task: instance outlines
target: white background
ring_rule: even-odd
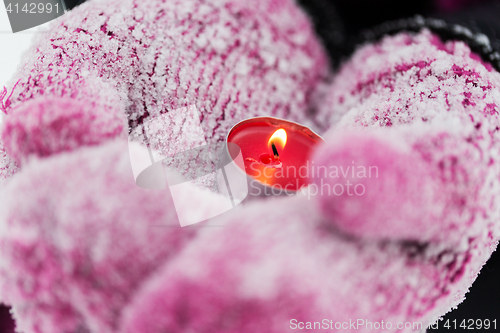
[[[20,62],[22,55],[28,48],[31,42],[33,36],[41,27],[45,27],[47,24],[13,34],[11,29],[6,10],[2,0],[0,3],[0,92],[8,82],[16,70]]]
[[[7,85],[20,64],[23,54],[28,49],[35,34],[42,29],[46,28],[50,22],[27,30],[15,33],[12,32],[4,3],[1,0],[0,5],[0,91],[3,91],[4,86],[8,88]],[[4,113],[0,112],[0,123],[2,122]]]

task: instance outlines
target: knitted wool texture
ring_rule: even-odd
[[[422,321],[421,328],[459,303],[498,241],[498,115],[500,77],[459,42],[442,43],[427,31],[417,35],[401,34],[359,49],[332,80],[315,91],[315,101],[308,100],[325,70],[325,59],[304,15],[289,1],[261,1],[262,7],[234,1],[133,2],[91,1],[61,18],[53,32],[40,36],[15,80],[21,79],[5,107],[8,114],[1,134],[7,151],[23,168],[11,177],[0,191],[1,300],[13,305],[19,329],[25,332],[283,332],[290,328],[290,320],[343,322],[360,318],[373,322],[391,322],[393,332],[398,322]],[[124,134],[127,120],[134,140],[141,135],[143,121],[193,103],[198,107],[207,141],[220,142],[232,124],[247,116],[270,114],[322,126],[326,140],[311,160],[323,167],[377,166],[378,177],[368,178],[348,173],[340,178],[316,176],[314,185],[363,184],[366,195],[314,195],[314,186],[300,195],[250,202],[213,220],[225,228],[172,228],[177,223],[173,203],[165,192],[140,189],[134,184]],[[184,205],[203,210],[203,203],[218,204],[217,195],[194,187],[187,190]],[[175,129],[166,128],[156,139],[157,148],[170,152],[187,148],[176,146]],[[373,332],[373,328],[363,325],[353,331]],[[14,162],[4,162],[14,171]]]
[[[130,168],[123,167],[126,146],[115,145],[86,156],[80,147],[101,145],[110,140],[143,140],[144,121],[186,106],[196,106],[206,142],[220,142],[234,122],[250,116],[265,114],[306,121],[308,100],[315,86],[327,73],[327,59],[306,15],[290,0],[264,0],[252,4],[239,1],[89,1],[55,21],[49,30],[38,35],[10,86],[9,95],[2,93],[2,109],[7,113],[2,128],[2,139],[9,156],[2,151],[1,177],[10,178],[22,165],[22,171],[3,189],[2,212],[2,300],[14,306],[19,329],[28,332],[46,332],[90,330],[96,332],[116,331],[123,307],[137,286],[164,263],[194,234],[193,230],[167,229],[163,232],[149,228],[151,223],[172,222],[179,227],[171,201],[142,191],[134,184]],[[164,154],[186,149],[175,136],[177,119],[172,119],[172,123],[166,123],[149,144]],[[37,190],[21,195],[25,186]],[[196,200],[193,188],[186,200]],[[214,206],[217,199],[206,200]]]

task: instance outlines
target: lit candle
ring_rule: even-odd
[[[297,123],[270,117],[258,117],[245,120],[235,125],[228,134],[227,142],[236,144],[240,148],[244,161],[244,171],[251,177],[261,183],[270,186],[289,192],[297,191],[310,183],[308,178],[310,165],[309,161],[314,147],[323,141],[321,137],[308,128]]]

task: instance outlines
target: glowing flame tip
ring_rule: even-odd
[[[268,144],[270,145],[273,143],[276,145],[280,146],[281,150],[282,149],[285,147],[287,140],[287,134],[285,130],[281,128],[277,130],[276,130],[273,134],[269,140]]]

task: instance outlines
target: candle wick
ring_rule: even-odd
[[[279,157],[279,155],[276,147],[274,143],[275,142],[271,142],[273,153],[275,158],[278,159]]]

